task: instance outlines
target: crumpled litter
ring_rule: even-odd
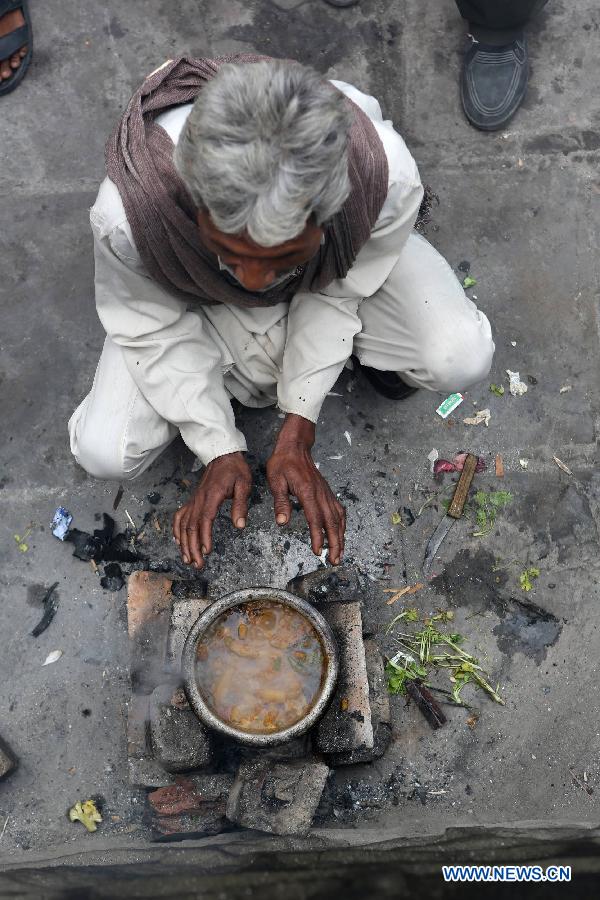
[[[52,534],[60,540],[64,542],[70,526],[73,520],[73,516],[62,506],[56,509],[51,525],[52,530]]]
[[[453,393],[442,402],[436,410],[436,413],[443,419],[445,419],[463,402],[464,398],[461,393]]]
[[[527,392],[528,388],[526,384],[520,380],[520,373],[512,371],[508,369],[505,371],[509,378],[509,390],[511,395],[517,397],[522,395]]]
[[[95,832],[97,829],[97,823],[102,823],[102,817],[93,800],[90,799],[81,803],[79,800],[69,811],[69,818],[71,822],[79,821],[84,825],[88,832]]]
[[[489,426],[489,422],[491,418],[491,412],[489,408],[486,408],[475,413],[474,417],[468,417],[463,420],[463,423],[467,425],[478,425],[483,424],[487,427]]]
[[[428,455],[427,458],[430,464],[431,473],[435,474],[434,468],[435,464],[439,457],[439,451],[434,447]]]
[[[433,474],[436,475],[441,472],[460,472],[464,467],[465,461],[468,454],[465,452],[461,452],[454,457],[453,461],[442,459],[435,460],[433,467]],[[486,470],[486,463],[483,457],[477,457],[476,473],[480,473]]]
[[[524,458],[520,458],[519,461],[520,467],[525,470],[528,468],[529,464],[529,460]]]
[[[46,659],[42,665],[42,667],[52,664],[59,660],[63,654],[63,650],[54,650],[48,655]]]

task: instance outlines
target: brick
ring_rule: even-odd
[[[364,644],[362,634],[362,619],[359,602],[323,604],[320,610],[333,631],[338,646],[340,661],[338,682],[330,705],[314,730],[313,740],[316,748],[323,753],[346,753],[359,750],[370,750],[375,746],[369,696],[369,687]]]
[[[0,779],[1,779],[7,776],[17,768],[17,759],[5,742],[0,737]]]
[[[204,775],[189,777],[177,776],[175,785],[160,788],[148,795],[148,807],[154,840],[172,840],[219,833],[230,827],[225,815],[228,795],[233,783],[233,777],[229,775]]]
[[[241,763],[227,802],[227,817],[231,822],[244,827],[281,835],[304,835],[309,831],[329,774],[328,766],[314,759],[277,762],[262,758]]]
[[[150,703],[150,726],[151,744],[155,759],[169,772],[181,772],[202,767],[209,763],[212,757],[210,735],[191,708],[179,708],[172,703],[175,685],[160,685],[153,693]]]
[[[199,617],[210,605],[210,601],[205,597],[189,597],[182,599],[174,599],[171,607],[166,654],[166,666],[171,671],[179,673],[181,669],[181,660],[184,644],[191,629]]]
[[[164,678],[164,670],[171,606],[171,580],[163,575],[151,572],[135,571],[129,576],[127,603],[130,646],[130,669],[132,684],[138,693],[150,693]]]
[[[144,571],[133,571],[128,578],[128,594],[127,598],[128,628],[130,638],[134,638],[144,626],[170,611],[171,599],[171,580],[162,574]]]
[[[370,762],[383,756],[390,744],[392,735],[390,702],[385,675],[383,659],[375,641],[371,639],[365,639],[364,644],[367,673],[369,688],[369,700],[374,739],[372,748],[360,748],[348,752],[329,754],[327,758],[328,763],[335,767],[343,765],[351,765]]]

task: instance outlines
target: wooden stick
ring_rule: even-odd
[[[476,469],[478,458],[473,454],[469,453],[466,458],[463,468],[447,513],[452,518],[456,519],[461,518]]]
[[[418,679],[410,680],[406,683],[406,689],[409,696],[415,703],[433,729],[436,730],[448,721],[441,708],[428,689],[424,687]]]

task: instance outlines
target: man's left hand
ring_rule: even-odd
[[[312,551],[318,556],[322,554],[325,534],[329,551],[329,561],[335,565],[340,564],[343,554],[346,523],[346,514],[343,505],[337,500],[325,478],[321,475],[312,458],[311,451],[315,437],[315,425],[301,416],[288,414],[281,430],[272,455],[267,464],[267,475],[270,489],[274,499],[274,511],[277,524],[284,525],[289,522],[291,515],[290,495],[295,496],[301,504],[310,530]]]

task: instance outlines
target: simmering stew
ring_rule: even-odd
[[[325,674],[326,662],[322,644],[314,627],[301,613],[277,601],[255,600],[225,611],[206,631],[198,642],[196,653],[196,679],[200,693],[213,713],[225,723],[247,733],[267,734],[288,728],[304,717],[318,698]]]

